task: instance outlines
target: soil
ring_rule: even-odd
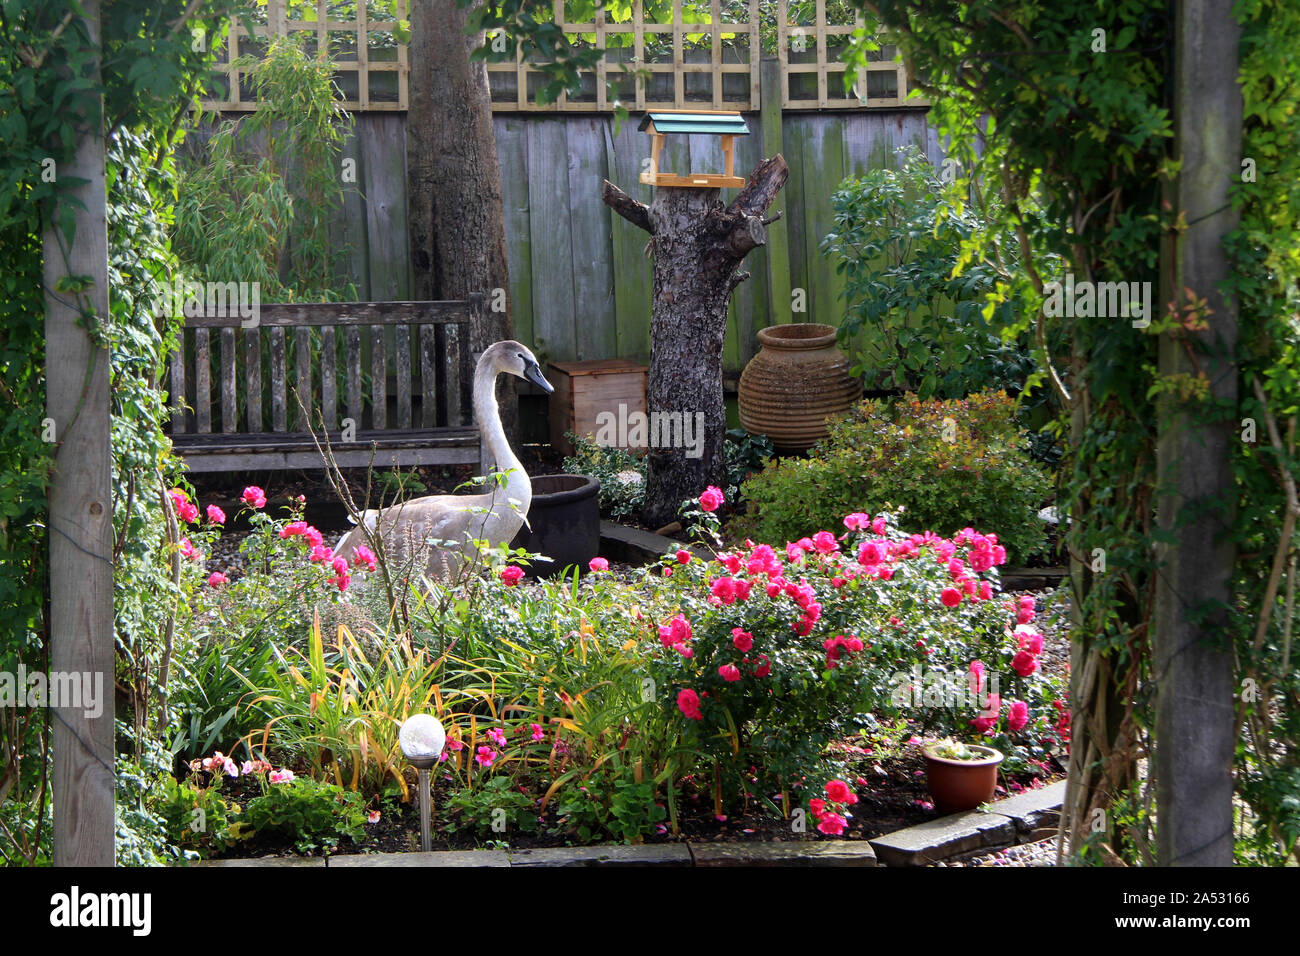
[[[930,802],[924,774],[924,759],[914,747],[901,755],[877,760],[868,755],[855,768],[867,785],[856,784],[850,772],[850,781],[860,800],[852,806],[848,829],[841,837],[829,837],[818,832],[810,816],[803,834],[795,831],[792,825],[753,799],[746,810],[717,819],[707,787],[695,793],[686,788],[679,800],[679,833],[667,831],[646,838],[646,844],[774,842],[833,839],[863,841],[938,817]],[[446,806],[447,790],[434,784],[431,845],[433,850],[463,850],[507,845],[518,849],[582,845],[575,832],[567,832],[550,807],[539,831],[478,835],[471,828],[459,827],[453,834],[443,830],[453,818]],[[367,825],[367,838],[359,843],[344,839],[333,853],[338,855],[414,851],[420,849],[419,812],[415,791],[415,774],[410,771],[411,803],[386,802],[376,823]],[[218,858],[254,858],[297,855],[290,842],[261,839],[230,848]],[[260,793],[255,784],[240,779],[223,789],[223,796],[240,803]],[[1002,779],[1014,789],[1045,785],[1059,778],[1055,776],[1039,783],[1027,776]],[[998,797],[1008,795],[999,784]]]

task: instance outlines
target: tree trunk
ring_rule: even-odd
[[[471,61],[470,54],[483,43],[483,33],[466,34],[468,10],[457,7],[455,0],[414,0],[411,6],[410,66],[406,136],[409,232],[414,299],[462,299],[474,291],[488,294],[484,322],[473,329],[470,347],[476,356],[493,343],[514,336],[508,297],[508,272],[502,192],[484,61]],[[498,384],[498,402],[506,432],[513,437],[517,430],[517,402],[511,377],[502,375]],[[439,349],[446,349],[443,327],[437,329]]]
[[[648,208],[606,181],[603,200],[624,218],[652,234],[653,290],[648,408],[652,421],[671,422],[674,427],[652,429],[644,520],[653,525],[672,522],[682,501],[696,496],[707,486],[725,483],[725,413],[722,388],[722,353],[730,293],[750,275],[736,271],[748,252],[765,243],[767,222],[762,217],[789,175],[781,155],[760,164],[733,203],[724,209],[716,189],[658,188],[653,203]],[[702,437],[693,432],[700,413],[704,416]]]

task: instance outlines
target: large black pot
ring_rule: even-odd
[[[574,564],[585,570],[589,561],[598,555],[600,546],[599,481],[592,477],[563,474],[538,476],[531,479],[533,495],[528,518],[529,526],[522,527],[511,543],[511,547],[520,547],[551,557],[553,562],[537,562],[529,568],[530,573],[540,577],[555,574]]]

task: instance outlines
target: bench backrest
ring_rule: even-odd
[[[485,296],[476,293],[466,300],[395,302],[283,304],[262,304],[254,319],[242,320],[239,314],[187,316],[180,346],[173,354],[170,367],[171,434],[175,435],[304,433],[309,430],[297,397],[309,411],[311,429],[318,429],[321,418],[330,432],[349,418],[357,431],[468,426],[472,423],[472,324],[481,321]],[[394,380],[395,414],[389,415],[389,369]]]

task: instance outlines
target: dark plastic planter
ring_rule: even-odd
[[[585,571],[589,561],[598,555],[600,546],[599,481],[591,477],[563,474],[532,477],[533,495],[528,518],[529,526],[522,528],[511,543],[511,547],[520,547],[551,557],[553,562],[537,562],[528,569],[534,576],[546,576],[558,573],[568,566],[577,565]]]

